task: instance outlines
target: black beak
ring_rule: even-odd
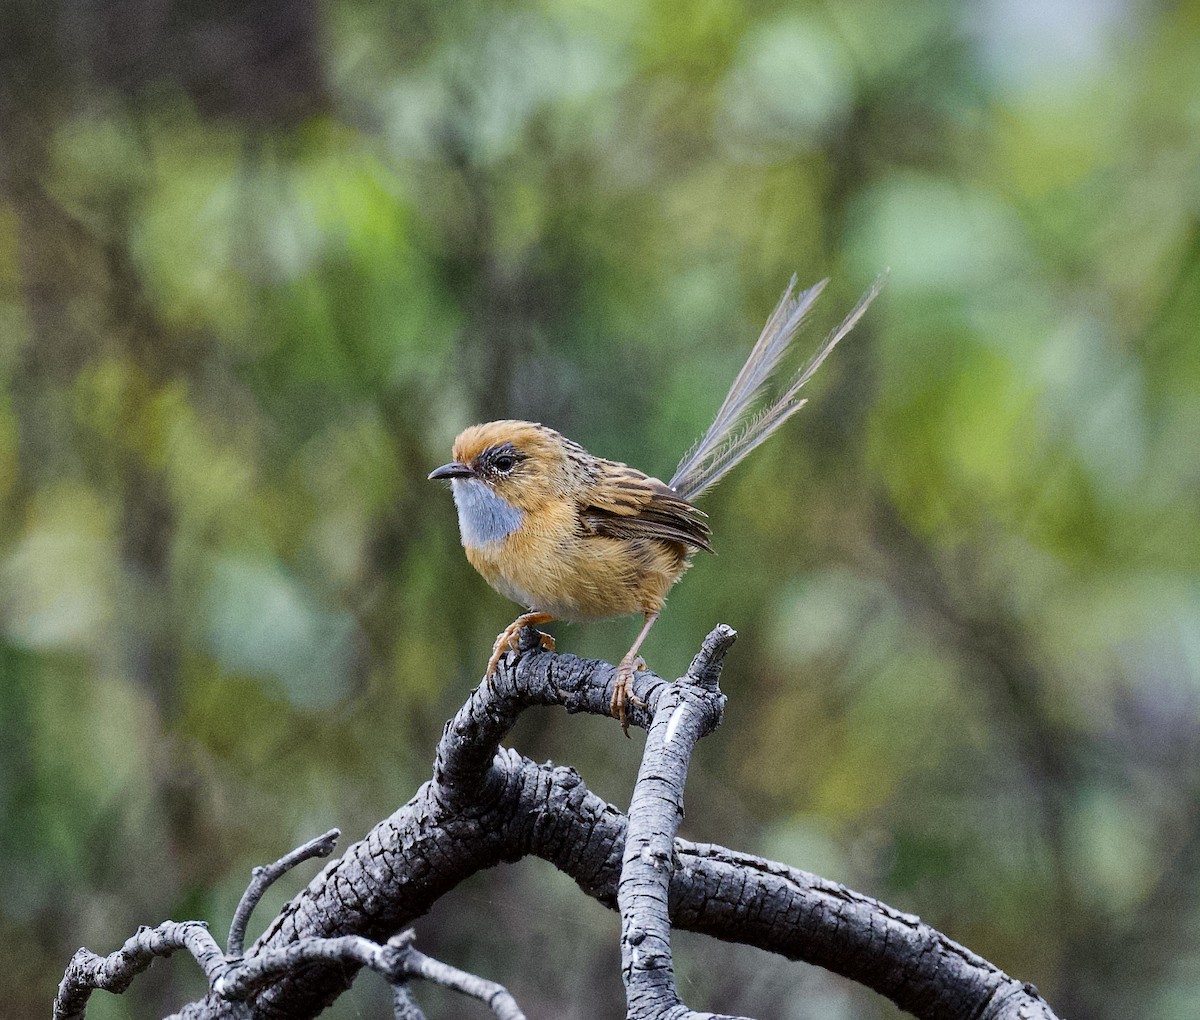
[[[474,473],[470,466],[459,462],[451,462],[436,469],[428,475],[428,479],[432,480],[439,479],[447,479],[472,477]]]

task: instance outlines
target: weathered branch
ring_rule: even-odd
[[[687,674],[658,700],[631,802],[618,891],[618,904],[622,920],[622,972],[626,987],[630,1020],[739,1020],[691,1011],[678,998],[670,942],[669,889],[676,862],[674,841],[683,812],[683,791],[691,756],[697,741],[720,725],[725,701],[718,684],[721,660],[737,636],[731,628],[720,626],[709,635]]]
[[[137,974],[148,968],[155,958],[170,956],[181,949],[190,952],[211,982],[219,976],[225,965],[225,957],[203,921],[178,922],[166,921],[154,928],[143,927],[118,950],[106,957],[101,957],[85,948],[79,949],[71,960],[60,984],[53,1008],[53,1020],[82,1020],[92,991],[103,990],[115,993],[125,992]]]
[[[406,927],[464,879],[485,868],[531,855],[543,858],[574,879],[584,892],[615,909],[628,824],[625,815],[590,792],[574,769],[537,764],[499,744],[525,707],[553,705],[606,717],[616,670],[610,664],[540,651],[527,633],[520,654],[504,662],[493,682],[482,684],[445,728],[437,750],[433,776],[410,801],[324,869],[274,920],[251,953],[273,952],[305,940],[358,936],[380,944]],[[772,951],[787,958],[817,964],[872,988],[915,1016],[932,1020],[1054,1020],[1053,1012],[1033,987],[1024,985],[917,919],[840,885],[784,865],[716,846],[675,839],[667,902],[671,925]],[[282,975],[245,1000],[254,1019],[313,1017],[344,990],[355,966],[307,965]],[[646,727],[669,685],[650,672],[635,674],[633,724]],[[178,1014],[189,1019],[239,1016],[233,1004],[212,993]],[[708,640],[720,642],[720,627]]]
[[[240,963],[234,963],[212,983],[214,993],[231,1002],[240,1002],[272,981],[313,964],[335,964],[343,968],[366,967],[380,974],[394,986],[404,985],[410,978],[420,978],[484,1002],[500,1020],[526,1020],[515,1001],[503,986],[428,957],[411,946],[416,933],[410,929],[380,945],[359,936],[303,939],[289,946],[257,953]],[[409,996],[396,996],[410,1012],[416,1007]]]
[[[90,996],[97,988],[117,993],[125,991],[135,977],[156,959],[186,948],[207,976],[212,992],[237,1018],[253,1015],[244,1001],[271,982],[315,964],[335,965],[344,970],[366,968],[381,974],[393,987],[395,1020],[425,1020],[406,987],[410,978],[421,978],[485,1002],[499,1020],[526,1020],[513,998],[502,986],[434,960],[412,947],[415,932],[408,930],[381,945],[356,934],[331,938],[307,937],[280,947],[258,947],[244,958],[242,952],[245,928],[253,910],[271,884],[293,867],[309,858],[329,856],[340,833],[335,829],[299,847],[272,864],[254,869],[252,880],[241,899],[232,922],[227,950],[223,953],[203,922],[164,922],[155,928],[142,928],[117,951],[104,958],[81,948],[69,964],[54,1004],[54,1020],[82,1020]]]

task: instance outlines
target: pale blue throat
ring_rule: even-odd
[[[474,478],[461,479],[455,478],[451,483],[454,500],[457,508],[463,547],[477,547],[500,541],[519,528],[523,518],[523,511],[498,495],[482,481]]]

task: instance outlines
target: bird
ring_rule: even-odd
[[[793,276],[705,433],[682,458],[668,483],[621,462],[598,457],[543,423],[512,419],[487,422],[466,427],[454,440],[451,461],[430,472],[429,480],[449,480],[467,559],[495,591],[526,609],[496,637],[485,675],[491,681],[505,652],[516,649],[521,630],[555,621],[582,622],[617,616],[641,615],[644,624],[619,665],[609,708],[627,735],[634,672],[647,668],[638,651],[663,608],[669,591],[689,568],[697,551],[714,552],[708,516],[693,503],[806,404],[798,394],[834,348],[854,327],[882,286],[882,275],[775,397],[764,401],[764,391],[828,279],[795,294],[797,278]],[[538,641],[547,651],[556,648],[553,636],[538,631]]]

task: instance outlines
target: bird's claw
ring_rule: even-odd
[[[496,637],[485,675],[490,683],[498,669],[499,663],[507,651],[519,651],[519,642],[521,633],[529,624],[518,618]],[[546,632],[535,631],[541,648],[547,651],[554,651],[556,646],[555,638]]]
[[[497,637],[494,643],[493,648],[487,667],[485,675],[490,682],[497,670],[499,663],[505,652],[516,648],[516,643],[520,630],[519,624],[515,622],[505,628]]]
[[[628,705],[632,704],[637,707],[644,708],[646,703],[632,693],[633,673],[647,670],[646,664],[640,655],[633,659],[622,659],[618,665],[616,681],[610,703],[610,712],[620,723],[625,736],[629,737]]]

